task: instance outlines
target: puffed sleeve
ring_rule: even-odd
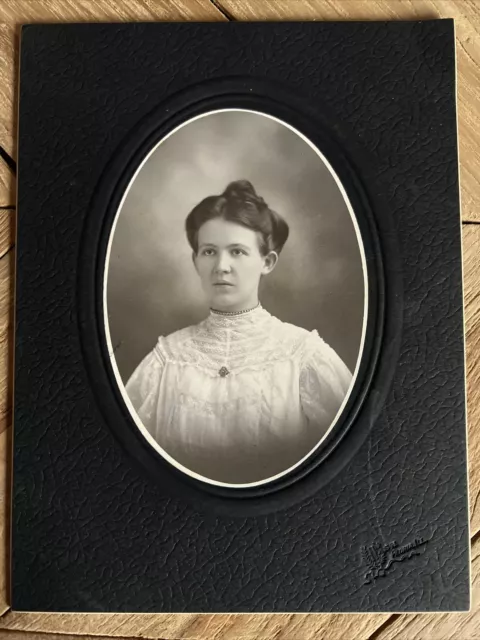
[[[314,330],[305,341],[300,377],[300,397],[303,410],[310,423],[327,430],[335,417],[347,393],[352,378],[352,374],[342,360],[332,348],[319,337],[318,333]]]
[[[157,349],[153,349],[139,364],[129,379],[126,385],[127,394],[135,410],[143,424],[154,437],[156,433],[156,427],[157,405],[159,396],[161,379],[164,367],[164,363]]]

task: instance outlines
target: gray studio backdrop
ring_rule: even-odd
[[[359,245],[350,214],[334,178],[317,153],[295,133],[279,122],[259,114],[242,111],[228,111],[209,115],[190,122],[161,143],[145,163],[130,186],[115,226],[107,274],[107,312],[112,345],[121,377],[125,382],[144,356],[154,347],[158,337],[200,321],[209,313],[192,261],[191,252],[184,231],[184,221],[190,210],[206,196],[221,193],[230,181],[247,178],[268,204],[285,218],[290,227],[290,236],[274,272],[262,280],[260,292],[261,303],[268,311],[282,320],[310,330],[315,329],[335,349],[353,372],[360,348],[364,305],[364,283]]]

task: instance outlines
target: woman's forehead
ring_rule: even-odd
[[[221,246],[235,244],[241,244],[249,246],[254,246],[257,242],[257,232],[242,225],[219,218],[208,221],[201,226],[198,233],[198,244],[213,244],[217,246]]]

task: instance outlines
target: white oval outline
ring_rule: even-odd
[[[340,417],[353,389],[363,357],[368,314],[368,283],[365,252],[361,234],[355,214],[346,192],[339,178],[328,161],[318,148],[305,136],[295,128],[282,120],[260,111],[236,108],[227,108],[202,113],[182,123],[165,136],[153,147],[140,164],[131,179],[120,202],[111,228],[104,265],[103,292],[104,319],[105,331],[109,356],[116,380],[124,400],[131,415],[140,431],[149,444],[172,465],[187,475],[201,481],[212,485],[236,489],[255,487],[268,484],[286,475],[299,466],[313,454],[334,428]],[[201,475],[184,466],[173,458],[159,445],[140,420],[127,394],[116,363],[109,328],[107,306],[108,269],[112,244],[117,223],[125,200],[131,187],[140,171],[151,156],[162,143],[181,129],[197,120],[224,112],[246,112],[268,118],[282,125],[293,132],[315,151],[332,175],[347,206],[356,234],[361,256],[364,282],[364,308],[362,332],[359,352],[355,368],[349,388],[341,405],[328,430],[317,444],[302,458],[296,463],[287,469],[266,479],[249,483],[242,483],[234,484],[217,481]]]

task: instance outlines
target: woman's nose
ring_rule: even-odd
[[[228,272],[231,270],[231,266],[230,261],[228,254],[224,253],[220,253],[218,257],[215,267],[215,270],[220,273],[223,273]]]

